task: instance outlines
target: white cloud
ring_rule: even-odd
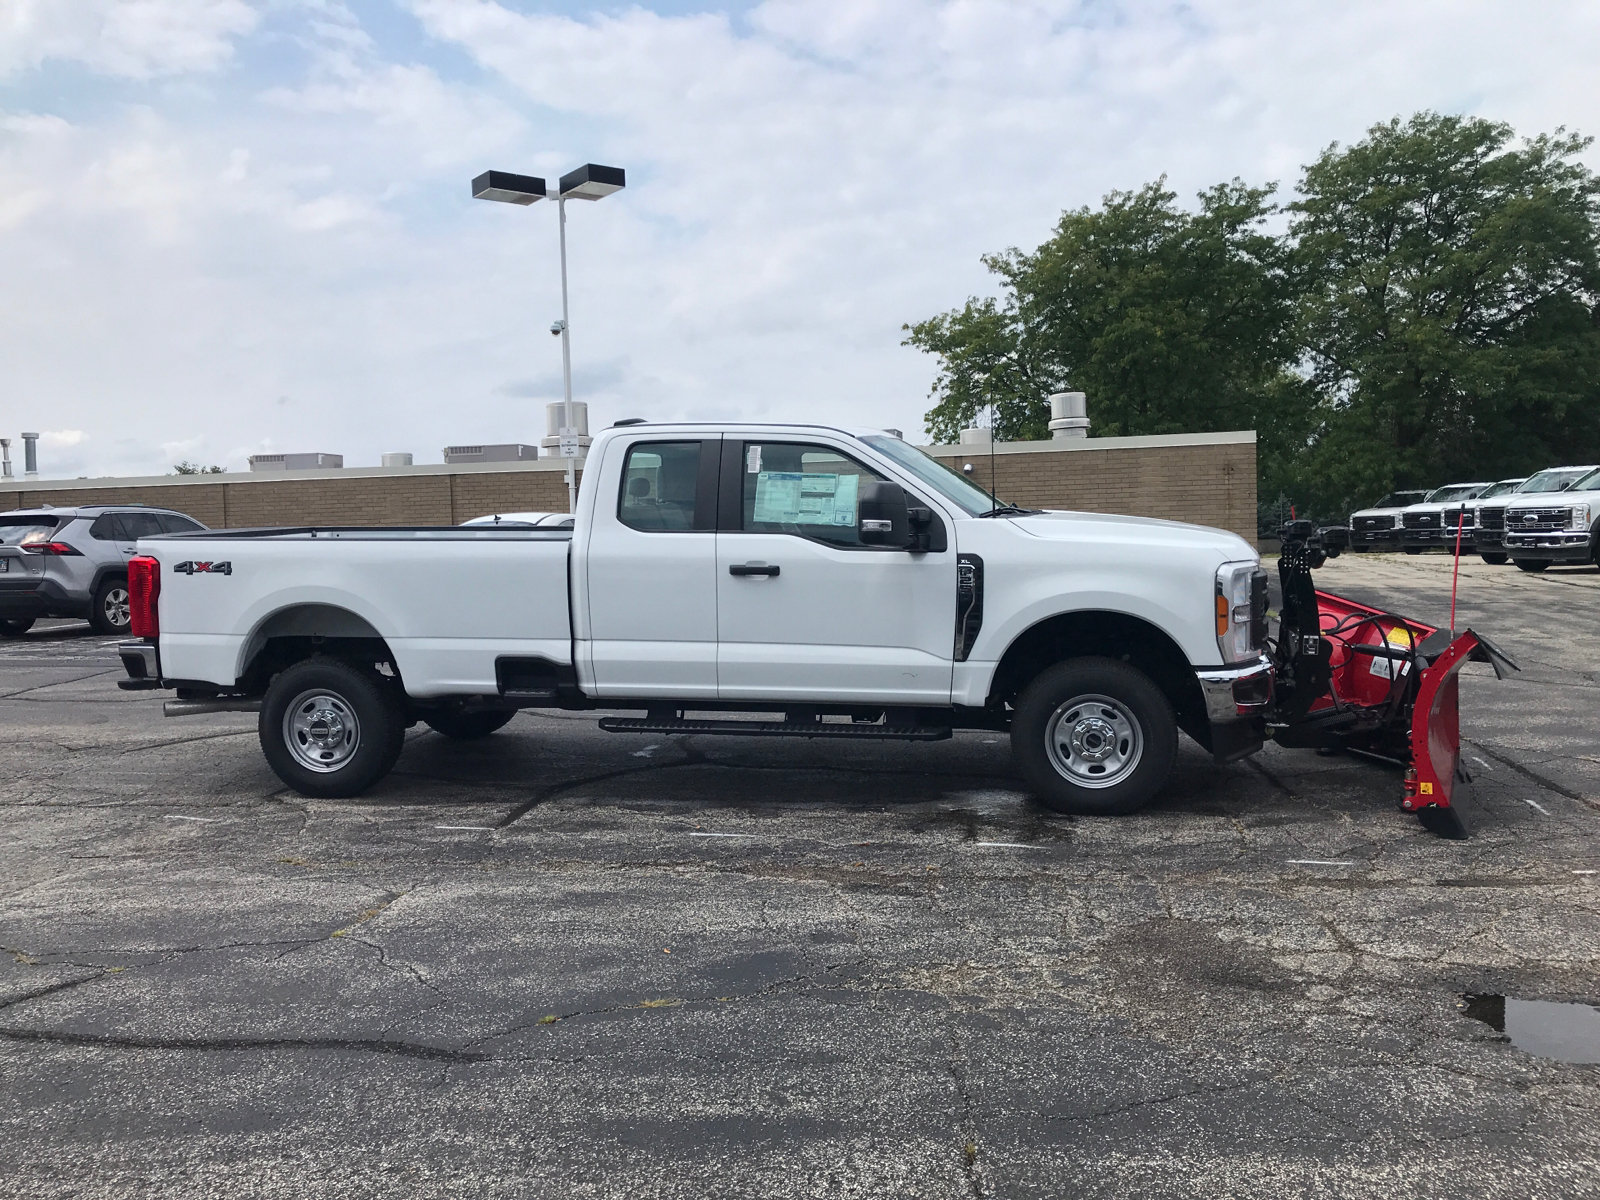
[[[430,40],[403,56],[336,2],[273,4],[269,29],[242,3],[0,1],[0,74],[11,71],[0,97],[0,335],[12,424],[71,426],[94,436],[71,450],[93,472],[166,471],[176,444],[227,446],[229,467],[259,447],[343,452],[354,466],[406,448],[429,462],[450,442],[535,440],[560,370],[559,342],[544,331],[560,310],[554,207],[473,203],[467,180],[489,166],[555,177],[586,160],[626,166],[630,187],[597,205],[569,205],[574,369],[596,424],[631,415],[829,419],[919,429],[933,364],[900,344],[902,326],[992,287],[978,254],[1043,239],[1060,211],[1166,174],[1182,194],[1231,176],[1287,182],[1328,141],[1354,141],[1371,122],[1427,107],[1507,119],[1529,134],[1563,124],[1599,133],[1600,6],[1565,0],[1534,6],[1487,0],[1144,0],[1038,3],[973,0],[772,0],[735,21],[717,14],[670,17],[633,7],[574,20],[481,0],[408,0]],[[78,83],[68,108],[30,67],[67,57],[123,81]],[[205,94],[132,79],[208,71]],[[218,71],[250,37],[261,51],[235,71]]]
[[[80,445],[89,437],[83,430],[60,430],[58,431],[41,431],[40,438],[40,445],[47,448],[58,449],[75,447]]]
[[[101,74],[139,79],[186,72],[216,70],[233,56],[233,39],[250,31],[257,23],[258,13],[242,0],[9,0],[0,7],[0,75],[53,60],[75,61]]]

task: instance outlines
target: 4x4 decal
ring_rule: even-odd
[[[204,562],[186,561],[176,565],[173,569],[176,573],[192,575],[199,573],[208,573],[226,575],[231,575],[232,571],[231,562]]]

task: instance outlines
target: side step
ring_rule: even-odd
[[[605,717],[598,720],[599,728],[607,732],[667,734],[707,734],[869,740],[934,741],[950,739],[952,728],[858,723],[834,723],[791,721],[695,720]]]

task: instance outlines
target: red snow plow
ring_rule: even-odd
[[[1285,746],[1348,750],[1393,762],[1405,771],[1401,810],[1415,813],[1430,831],[1445,837],[1466,837],[1466,828],[1454,803],[1458,784],[1470,779],[1459,763],[1459,672],[1468,661],[1489,662],[1500,679],[1518,667],[1482,635],[1468,629],[1457,635],[1314,588],[1310,573],[1347,546],[1348,531],[1338,528],[1316,531],[1309,521],[1285,524],[1279,570],[1283,596],[1277,642],[1269,648],[1276,670],[1275,696],[1268,713],[1268,728],[1275,741]]]

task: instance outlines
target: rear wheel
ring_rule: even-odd
[[[1516,566],[1523,571],[1534,572],[1541,572],[1547,569],[1550,565],[1549,560],[1513,560]]]
[[[515,714],[514,710],[487,710],[471,712],[440,711],[425,715],[424,720],[435,731],[449,738],[460,740],[475,740],[488,736],[506,725]]]
[[[1508,555],[1504,553],[1498,553],[1484,552],[1479,555],[1485,563],[1492,565],[1505,565],[1508,561]]]
[[[102,581],[97,587],[91,604],[89,618],[92,628],[99,633],[109,635],[126,635],[131,627],[131,613],[127,580],[122,577],[111,577]]]
[[[1074,659],[1051,667],[1035,678],[1019,696],[1011,730],[1014,757],[1025,778],[1045,805],[1058,812],[1092,815],[1112,815],[1132,812],[1148,803],[1165,783],[1175,759],[1177,730],[1174,714],[1165,696],[1146,675],[1122,662],[1099,657]]]
[[[403,707],[389,684],[344,663],[330,659],[314,659],[286,669],[269,686],[258,721],[258,735],[268,763],[283,782],[305,796],[343,798],[359,794],[387,774],[399,757],[406,725]]]
[[[0,620],[0,637],[13,637],[22,636],[33,626],[35,618],[7,619]]]

